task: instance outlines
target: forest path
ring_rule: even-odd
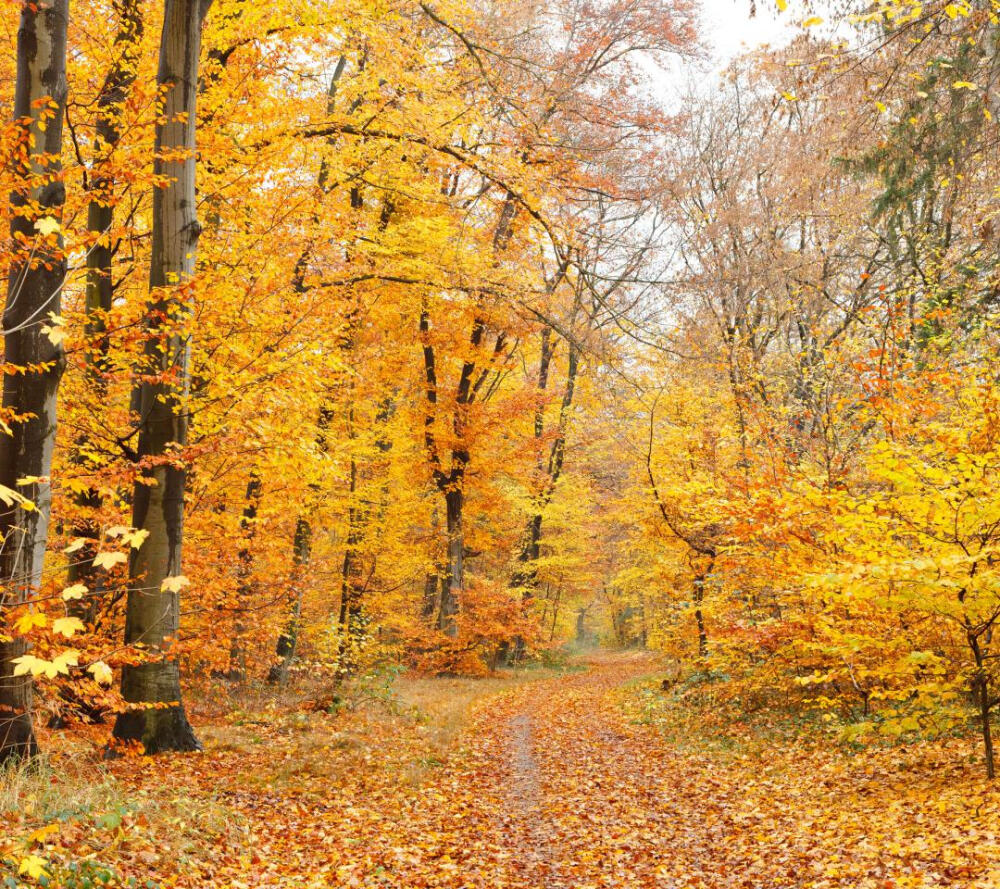
[[[209,733],[204,756],[163,758],[153,777],[183,805],[200,837],[187,848],[164,832],[155,849],[135,847],[135,830],[119,850],[123,859],[170,887],[453,889],[897,889],[1000,886],[1000,792],[978,778],[965,741],[878,750],[852,757],[823,737],[757,736],[746,726],[705,725],[710,714],[670,701],[655,690],[655,660],[636,654],[595,655],[583,670],[540,679],[407,681],[453,715],[405,709],[390,718],[376,707],[348,714],[290,713],[281,719],[235,722]],[[133,764],[136,795],[149,792],[151,772],[141,762]],[[434,736],[451,719],[450,734]]]
[[[357,797],[355,788],[329,788],[333,799],[325,805],[301,805],[294,835],[274,836],[255,805],[262,861],[296,860],[299,880],[306,869],[316,877],[302,885],[360,887],[489,887],[493,889],[579,889],[675,885],[661,877],[659,861],[672,855],[668,845],[673,832],[662,830],[663,820],[674,815],[649,782],[647,758],[663,753],[650,736],[640,747],[614,694],[623,684],[655,670],[655,661],[645,655],[607,654],[588,659],[585,670],[525,683],[479,702],[449,758],[412,785],[404,781],[389,789],[373,774]],[[259,873],[249,886],[292,885],[287,871],[271,880]],[[288,818],[276,811],[273,823],[279,825]]]

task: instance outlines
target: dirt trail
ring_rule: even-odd
[[[253,801],[261,861],[285,859],[298,874],[257,874],[246,882],[252,886],[438,887],[508,889],[589,889],[593,887],[672,886],[670,882],[655,881],[655,867],[649,860],[655,833],[647,779],[621,731],[622,715],[608,692],[655,667],[647,657],[621,655],[593,661],[585,671],[525,684],[483,704],[463,734],[451,758],[415,786],[382,787],[374,776],[366,789],[342,788],[329,805],[300,801],[295,834],[273,835],[260,798]],[[641,846],[634,833],[636,818],[649,833]],[[287,820],[287,813],[274,810],[274,825]]]
[[[440,759],[430,756],[418,724],[405,720],[380,741],[347,735],[341,722],[312,717],[299,728],[275,729],[256,757],[244,746],[170,761],[163,778],[197,799],[198,789],[229,806],[250,839],[240,847],[220,845],[217,857],[192,861],[162,884],[191,887],[446,889],[905,889],[1000,886],[999,792],[972,777],[971,767],[950,749],[917,746],[850,759],[832,745],[749,746],[725,753],[697,734],[669,741],[658,727],[631,720],[623,704],[637,696],[621,686],[654,670],[651,659],[620,654],[597,659],[583,672],[496,689],[475,703],[464,728]]]

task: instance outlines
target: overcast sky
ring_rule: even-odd
[[[780,14],[773,0],[757,0],[757,11],[754,17],[750,17],[751,0],[700,0],[703,10],[702,31],[705,41],[720,63],[724,63],[738,54],[742,49],[755,47],[765,43],[781,43],[789,33],[793,22],[792,9]]]

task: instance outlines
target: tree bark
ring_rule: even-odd
[[[86,256],[85,329],[87,346],[86,369],[88,383],[98,404],[105,398],[110,342],[107,333],[107,315],[112,308],[113,290],[112,266],[113,256],[111,229],[114,223],[115,201],[115,179],[105,167],[121,139],[119,112],[135,80],[138,46],[143,34],[143,23],[140,0],[122,0],[116,4],[119,16],[119,27],[114,44],[118,55],[107,74],[98,97],[93,161],[88,188],[91,197],[88,207],[87,231],[95,241]],[[99,548],[99,528],[90,514],[101,506],[101,499],[96,489],[92,488],[77,494],[76,503],[79,514],[73,528],[74,536],[89,541],[68,567],[68,584],[82,583],[88,587],[88,595],[68,602],[68,612],[90,625],[96,620],[104,582],[102,569],[94,569],[93,560]],[[82,435],[76,443],[75,461],[83,467],[88,463],[86,455],[87,435]]]
[[[0,434],[0,484],[19,491],[36,505],[32,510],[4,506],[0,515],[0,583],[0,627],[5,626],[9,612],[28,601],[41,582],[51,508],[50,471],[56,431],[57,390],[65,361],[62,346],[53,343],[42,329],[50,313],[59,314],[66,267],[61,231],[55,235],[55,245],[40,242],[32,259],[19,255],[12,261],[3,321],[6,368],[45,367],[26,373],[6,373],[3,380],[3,413],[29,418],[12,422],[10,434]],[[46,217],[60,223],[65,196],[60,159],[67,93],[66,74],[68,0],[53,0],[43,8],[34,4],[23,5],[18,35],[14,116],[23,128],[24,144],[14,163],[26,186],[11,195],[11,232],[15,244],[36,242],[35,222]],[[31,720],[32,684],[30,676],[15,677],[13,660],[25,654],[28,646],[22,637],[0,644],[0,760],[35,755],[37,748]],[[17,485],[24,476],[41,479],[26,485]]]
[[[246,628],[246,613],[252,600],[255,586],[253,579],[253,544],[256,533],[256,523],[262,491],[262,480],[256,470],[251,470],[245,493],[245,503],[240,522],[240,533],[243,541],[237,556],[237,581],[235,615],[230,651],[229,666],[224,678],[240,683],[245,682],[247,674],[247,661],[245,640]]]
[[[353,501],[357,493],[358,477],[357,461],[352,457],[350,464],[350,476],[349,491],[352,501],[348,511],[348,530],[341,572],[341,595],[338,621],[339,629],[338,658],[338,678],[343,679],[352,673],[356,664],[356,652],[360,631],[363,592],[361,543],[364,536],[365,519],[363,515],[366,511],[364,507]],[[353,409],[348,420],[353,440]]]
[[[290,618],[285,630],[279,635],[276,647],[276,653],[280,660],[270,668],[267,681],[284,686],[288,680],[291,664],[296,655],[300,631],[303,596],[304,574],[311,560],[312,550],[312,527],[305,518],[301,517],[297,520],[293,544],[294,576],[294,596]]]
[[[537,570],[545,509],[551,501],[564,464],[566,435],[570,409],[573,402],[579,363],[579,349],[570,341],[568,349],[567,375],[557,423],[556,435],[550,449],[547,464],[543,464],[539,455],[538,473],[543,481],[536,500],[535,511],[526,524],[522,546],[511,580],[511,587],[522,590],[522,611],[526,617],[530,612],[538,584]],[[551,342],[551,330],[547,327],[543,330],[540,356],[538,390],[542,394],[546,391],[554,347]],[[536,440],[541,440],[544,434],[544,407],[540,401],[535,413],[534,432]],[[523,659],[525,651],[525,639],[519,635],[514,641],[510,659],[513,664]]]
[[[985,656],[977,634],[973,631],[967,628],[967,636],[969,645],[973,654],[975,666],[975,672],[972,683],[972,689],[979,715],[981,732],[984,744],[984,756],[988,780],[993,780],[995,776],[995,758],[992,734],[991,715],[993,704],[990,699],[989,679],[986,667]]]
[[[457,615],[459,611],[462,591],[464,587],[464,548],[463,517],[464,497],[461,487],[454,487],[445,492],[448,547],[448,572],[445,581],[442,585],[438,627],[446,635],[453,638],[458,635]]]
[[[707,575],[711,573],[712,569],[711,564],[706,571],[696,574],[693,583],[693,598],[695,606],[694,614],[696,623],[698,640],[698,652],[701,660],[708,656],[708,636],[702,606],[704,599],[704,588]]]
[[[181,453],[186,443],[188,420],[185,401],[190,382],[188,339],[173,326],[191,313],[183,286],[193,278],[200,226],[196,216],[196,104],[202,23],[212,0],[166,0],[157,82],[165,93],[164,106],[156,131],[155,172],[167,185],[154,191],[150,283],[152,295],[146,318],[147,342],[138,395],[140,422],[138,450],[144,474],[134,487],[133,526],[150,532],[143,545],[132,553],[125,633],[127,645],[143,644],[147,662],[123,669],[122,692],[126,701],[136,706],[118,716],[113,733],[118,741],[139,741],[147,752],[200,749],[181,702],[179,664],[170,658],[169,647],[179,628],[180,593],[163,587],[164,580],[181,574],[186,471]]]

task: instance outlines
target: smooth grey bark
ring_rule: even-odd
[[[186,473],[181,452],[187,441],[188,423],[186,397],[190,384],[189,341],[173,327],[191,312],[181,287],[193,277],[200,226],[196,214],[196,105],[202,24],[212,0],[166,0],[157,80],[165,92],[164,105],[156,131],[155,173],[167,184],[153,193],[153,224],[150,278],[151,298],[146,317],[147,340],[137,396],[140,417],[138,456],[146,464],[133,496],[133,525],[150,533],[131,559],[125,633],[126,644],[144,646],[147,661],[123,669],[122,694],[135,707],[119,715],[113,731],[116,741],[139,741],[146,752],[200,749],[181,702],[179,665],[169,655],[170,643],[179,630],[180,592],[162,588],[163,579],[181,574]]]
[[[511,580],[511,588],[522,590],[522,611],[526,618],[530,612],[538,587],[537,565],[540,555],[540,548],[545,510],[551,502],[563,469],[568,422],[574,397],[579,364],[579,348],[571,340],[568,344],[567,374],[557,422],[556,434],[550,447],[547,463],[539,456],[538,475],[541,481],[533,513],[528,519],[522,539],[522,544]],[[543,330],[537,389],[543,395],[547,389],[554,346],[551,341],[551,330],[547,327]],[[519,635],[507,655],[509,661],[516,663],[523,659],[525,651],[525,639]],[[544,410],[540,402],[534,417],[534,434],[539,442],[544,436]]]
[[[294,594],[291,614],[285,630],[279,635],[276,648],[276,653],[280,660],[270,668],[268,681],[284,686],[288,681],[291,664],[296,656],[300,634],[305,575],[311,561],[312,549],[312,527],[307,519],[301,517],[297,520],[293,544],[294,580]]]
[[[240,522],[240,531],[243,542],[238,552],[237,574],[236,609],[230,652],[229,668],[224,677],[242,684],[246,680],[248,667],[245,641],[247,613],[251,608],[256,586],[253,579],[253,566],[254,560],[253,545],[256,534],[257,519],[262,493],[262,479],[255,468],[250,473],[245,494],[245,503]]]
[[[121,139],[120,111],[135,80],[138,49],[144,31],[140,0],[120,0],[115,5],[120,20],[114,44],[117,55],[105,79],[98,97],[93,162],[87,187],[90,195],[87,220],[88,233],[96,239],[86,257],[85,326],[87,349],[85,358],[87,380],[97,402],[102,401],[106,393],[110,342],[107,332],[107,316],[112,307],[113,291],[112,265],[114,252],[110,233],[114,223],[116,180],[106,167]],[[86,597],[70,601],[67,608],[70,614],[89,624],[96,620],[104,584],[103,570],[93,567],[93,560],[99,548],[99,527],[89,514],[101,506],[101,498],[96,489],[88,489],[75,497],[81,516],[74,524],[73,535],[88,542],[70,564],[68,571],[68,583],[85,583],[89,591]],[[77,443],[76,462],[86,467],[85,447],[88,443],[86,436],[81,436]]]
[[[57,392],[65,361],[62,346],[53,343],[42,329],[50,312],[59,314],[66,267],[61,231],[54,247],[40,244],[32,257],[17,255],[12,262],[3,321],[6,366],[45,368],[3,376],[3,412],[29,418],[10,423],[11,434],[0,434],[0,484],[23,494],[35,504],[34,510],[0,505],[0,628],[12,610],[28,601],[41,582],[51,508],[51,487],[48,481],[56,433]],[[65,198],[60,159],[67,93],[66,54],[69,0],[53,0],[43,8],[32,4],[23,5],[18,34],[14,118],[23,123],[24,143],[14,162],[26,188],[11,194],[11,235],[29,244],[36,240],[35,221],[46,216],[60,222]],[[15,677],[13,660],[25,654],[28,646],[22,637],[0,645],[0,760],[35,755],[37,748],[31,720],[32,684],[30,676]],[[45,479],[25,485],[17,485],[24,476]],[[39,209],[37,215],[29,208],[35,203]]]

